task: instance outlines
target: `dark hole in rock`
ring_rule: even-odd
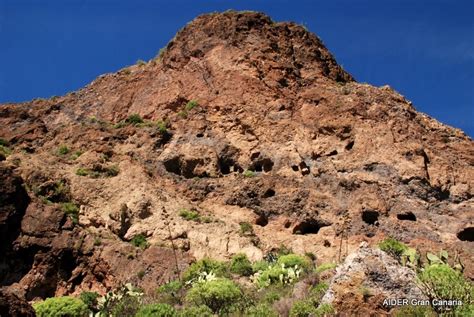
[[[332,224],[330,223],[315,219],[308,219],[310,220],[306,220],[302,221],[296,225],[293,229],[293,234],[303,234],[301,235],[310,234],[317,234],[322,227],[329,226]]]
[[[263,166],[260,164],[256,164],[250,169],[256,172],[262,172],[263,170]]]
[[[397,219],[402,220],[416,221],[417,219],[415,215],[411,212],[404,212],[406,213],[397,214]]]
[[[231,172],[231,168],[235,166],[235,164],[233,160],[225,157],[219,157],[218,162],[218,166],[221,173],[225,175],[230,173]]]
[[[267,225],[268,223],[268,217],[266,217],[266,216],[262,214],[263,215],[259,215],[255,222],[255,224],[263,227]]]
[[[284,224],[285,229],[286,228],[289,228],[291,225],[292,224],[290,220],[286,220]]]
[[[473,242],[474,240],[474,227],[468,227],[458,232],[457,236],[459,240],[464,241],[468,241]]]
[[[164,165],[166,170],[171,173],[178,174],[176,175],[181,175],[181,167],[180,158],[178,157],[173,157],[163,162]]]
[[[353,147],[355,142],[354,141],[350,141],[345,147],[346,150],[351,150]]]
[[[328,155],[327,153],[327,156],[333,156],[338,154],[338,151],[336,150],[331,151]]]
[[[292,165],[291,167],[294,172],[295,170],[295,172],[299,170],[298,166],[296,165]]]
[[[260,156],[260,152],[254,152],[255,153],[252,153],[250,158],[252,159],[250,160],[254,160],[256,159]]]
[[[374,225],[378,220],[379,214],[379,212],[371,210],[364,210],[362,213],[362,220],[366,223],[370,225]]]
[[[330,241],[326,240],[324,240],[323,246],[326,247],[330,247],[331,245]]]
[[[263,195],[263,198],[267,198],[275,196],[275,194],[276,194],[274,190],[270,188],[271,189],[267,189]]]
[[[201,138],[205,135],[203,133],[199,133],[197,134],[196,135],[197,138]]]
[[[303,176],[306,175],[308,175],[310,172],[310,170],[306,163],[303,160],[301,163],[300,161],[299,167]]]
[[[264,158],[262,162],[263,166],[263,170],[266,172],[268,172],[272,170],[274,164],[273,161],[267,158]]]
[[[283,87],[288,87],[288,80],[287,82],[286,78],[282,78],[278,80],[278,83]]]
[[[280,105],[280,108],[279,106],[278,111],[284,111],[285,109],[285,105]]]

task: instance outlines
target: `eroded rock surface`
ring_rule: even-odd
[[[161,56],[142,65],[134,65],[111,74],[102,75],[81,90],[59,97],[16,104],[3,104],[0,108],[0,136],[13,151],[1,164],[1,194],[8,203],[1,205],[0,234],[7,239],[8,269],[0,282],[28,299],[79,292],[84,289],[104,292],[124,282],[131,281],[150,290],[159,283],[174,277],[193,258],[210,257],[224,259],[243,251],[256,261],[270,250],[284,245],[299,253],[310,252],[316,254],[319,262],[338,261],[342,244],[349,254],[364,240],[371,245],[390,235],[414,247],[446,248],[458,254],[465,265],[465,274],[473,279],[474,146],[472,140],[461,131],[445,125],[417,111],[409,101],[388,86],[376,87],[359,83],[340,67],[318,37],[293,23],[277,23],[261,13],[227,13],[202,15],[190,23],[172,39]],[[63,204],[71,202],[79,207],[77,224],[63,212]],[[144,251],[129,244],[136,235],[144,235],[151,247]],[[181,216],[183,209],[199,211],[199,221],[186,220]],[[146,121],[142,124],[127,124],[122,121],[136,113]],[[253,225],[253,232],[243,234],[240,227],[244,221]],[[61,146],[67,146],[67,153],[58,153]],[[192,107],[185,107],[192,100],[196,101]]]

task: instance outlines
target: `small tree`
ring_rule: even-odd
[[[158,304],[153,304],[147,305],[143,307],[139,310],[135,316],[136,317],[176,317],[177,313],[175,309],[171,306],[167,304],[160,303]]]
[[[230,270],[232,273],[244,276],[250,276],[253,272],[252,265],[251,263],[245,254],[241,253],[237,254],[232,258],[230,266]]]

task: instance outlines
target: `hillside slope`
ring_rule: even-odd
[[[227,259],[234,254],[244,251],[252,261],[260,259],[270,251],[285,245],[297,253],[315,253],[318,263],[339,261],[365,241],[373,246],[389,235],[421,250],[447,249],[459,255],[465,266],[465,275],[473,279],[474,203],[474,142],[461,131],[442,124],[415,109],[409,101],[388,86],[376,87],[358,82],[338,64],[319,38],[294,23],[276,23],[263,14],[227,12],[200,16],[183,28],[156,59],[101,76],[79,91],[60,97],[17,104],[0,104],[0,136],[4,145],[0,164],[2,201],[0,223],[2,242],[2,271],[0,283],[28,300],[92,290],[102,293],[129,280],[147,291],[172,278],[195,258]],[[144,236],[150,247],[143,250],[127,242],[138,236]],[[140,279],[136,273],[145,272]]]

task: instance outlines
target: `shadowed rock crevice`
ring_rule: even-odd
[[[473,242],[474,240],[474,227],[467,227],[457,233],[458,240],[465,241]]]
[[[379,212],[374,210],[363,210],[361,216],[362,220],[367,224],[372,225],[376,225],[378,222],[379,216]]]
[[[298,222],[294,227],[292,231],[293,233],[294,234],[299,234],[303,235],[308,234],[315,234],[319,233],[320,229],[324,227],[329,226],[332,224],[331,222],[319,219],[309,219]]]
[[[410,212],[407,212],[403,213],[397,214],[397,219],[400,220],[416,221],[417,219],[414,213]]]

